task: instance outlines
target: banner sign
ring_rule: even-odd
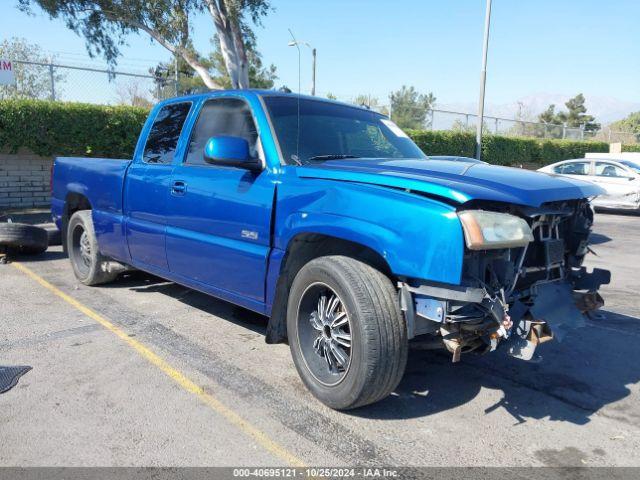
[[[0,58],[0,85],[11,85],[15,84],[15,77],[12,62],[9,60]]]

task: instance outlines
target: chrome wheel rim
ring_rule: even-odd
[[[350,318],[343,301],[333,289],[324,283],[317,282],[307,287],[301,297],[298,310],[298,337],[301,354],[308,369],[319,382],[328,386],[336,385],[343,380],[350,367],[352,352],[352,331]]]
[[[74,264],[79,273],[83,276],[87,275],[91,268],[92,264],[92,250],[89,236],[84,228],[80,225],[76,225],[72,233],[70,249],[70,253]]]
[[[80,242],[80,253],[81,259],[84,264],[89,269],[91,265],[91,246],[88,235],[84,230],[80,237],[79,244]]]

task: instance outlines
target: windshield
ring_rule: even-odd
[[[619,162],[630,168],[637,173],[639,173],[640,175],[640,164],[638,163],[626,160],[622,161]]]
[[[403,131],[384,116],[375,112],[359,108],[322,101],[281,96],[264,96],[264,101],[268,109],[286,164],[301,164],[346,158],[427,158]],[[298,101],[300,116],[298,123]],[[300,131],[298,136],[298,124]]]

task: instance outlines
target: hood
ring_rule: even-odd
[[[424,159],[350,159],[346,160],[334,160],[297,167],[298,176],[302,178],[317,178],[371,184],[411,190],[443,198],[460,204],[473,200],[485,200],[537,207],[546,202],[585,198],[598,195],[604,192],[601,188],[592,183],[559,176],[516,168],[498,166],[481,163]]]

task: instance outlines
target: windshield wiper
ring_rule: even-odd
[[[359,158],[359,157],[355,155],[345,154],[328,154],[324,155],[320,155],[314,156],[309,158],[308,161],[315,161],[334,160],[352,158]]]

